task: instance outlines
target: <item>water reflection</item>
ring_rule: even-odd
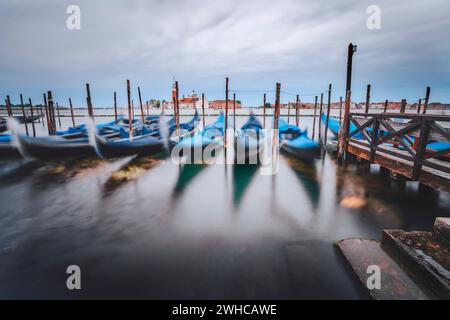
[[[259,164],[249,165],[236,165],[238,164],[232,166],[233,196],[233,204],[235,209],[239,208],[241,202],[245,195],[247,189],[260,166]]]
[[[192,180],[204,170],[207,165],[205,164],[181,164],[177,166],[179,171],[178,177],[173,192],[173,197],[176,198],[180,196]]]
[[[287,164],[292,168],[301,184],[302,184],[311,201],[312,207],[315,209],[317,209],[319,203],[320,195],[320,187],[318,179],[316,164],[314,162],[310,163],[306,163],[289,156],[286,156]]]

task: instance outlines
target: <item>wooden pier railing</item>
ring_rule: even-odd
[[[409,179],[419,181],[429,186],[445,191],[450,192],[450,116],[442,115],[437,115],[385,113],[378,114],[360,113],[353,113],[349,112],[346,131],[341,134],[345,139],[342,144],[346,152],[374,163],[400,174]],[[438,149],[432,148],[430,143],[443,142]]]

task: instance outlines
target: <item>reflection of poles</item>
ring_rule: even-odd
[[[313,123],[313,127],[312,138],[314,141],[315,137],[315,133],[316,121],[317,112],[318,100],[318,96],[315,96],[314,114]]]
[[[36,133],[34,119],[34,114],[32,102],[30,97],[29,99],[29,103],[31,112],[31,116],[33,120],[32,123],[33,137],[36,137]]]
[[[27,123],[27,119],[24,105],[23,100],[23,96],[21,93],[20,96],[21,108],[24,120],[24,124],[26,131],[26,135],[29,136],[29,133]],[[32,121],[34,122],[34,120],[32,117]]]

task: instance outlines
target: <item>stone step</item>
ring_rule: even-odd
[[[437,218],[434,225],[433,230],[433,234],[435,238],[443,243],[448,247],[450,247],[450,218]]]
[[[421,287],[402,269],[401,265],[388,255],[380,246],[380,242],[367,239],[353,238],[351,239],[345,239],[338,242],[336,244],[360,281],[373,299],[380,300],[425,300],[435,298],[432,294]],[[373,266],[379,267],[380,273],[380,289],[369,289],[367,283],[369,279],[373,274]]]
[[[450,299],[450,251],[448,246],[437,240],[432,232],[416,231],[412,232],[408,232],[400,230],[383,230],[382,247],[404,266],[405,271],[411,276],[422,286],[430,290],[440,299]],[[444,230],[439,228],[438,234]]]

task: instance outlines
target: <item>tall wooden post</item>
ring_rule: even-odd
[[[266,125],[266,93],[264,93],[263,98],[263,126],[265,129]]]
[[[349,91],[351,91],[352,71],[352,61],[354,52],[356,52],[356,46],[351,43],[350,43],[348,47],[348,51],[347,68],[347,75],[346,88],[346,92]]]
[[[339,127],[343,126],[342,125],[342,115],[343,99],[341,95],[340,99],[339,110]]]
[[[313,127],[312,138],[314,141],[315,137],[315,132],[316,122],[317,112],[318,100],[318,96],[315,96],[314,114],[313,121]]]
[[[322,122],[323,104],[323,94],[322,92],[320,98],[320,102],[319,125],[318,131],[319,133],[319,140],[321,143],[322,139]]]
[[[203,128],[205,128],[205,106],[204,101],[205,103],[205,97],[203,92],[202,94],[202,100],[201,104],[202,108],[202,116]]]
[[[50,125],[49,132],[50,130],[50,135],[54,135],[56,130],[56,126],[55,124],[53,100],[52,93],[51,91],[48,91],[47,94],[48,107],[49,111]]]
[[[27,118],[25,110],[25,107],[23,101],[23,96],[24,95],[20,94],[20,98],[22,113],[24,119],[24,123],[26,131],[26,135],[29,136],[29,133],[27,123]],[[34,124],[34,120],[32,117],[32,121]]]
[[[288,115],[287,116],[288,120],[288,124],[290,124],[290,116],[291,106],[291,102],[288,102]]]
[[[10,97],[8,94],[5,101],[8,115],[10,117],[14,116],[13,115],[12,107],[11,104]]]
[[[146,106],[147,116],[149,116],[149,102],[150,101],[146,100]]]
[[[275,107],[274,126],[273,126],[275,130],[278,130],[279,126],[280,108],[280,99],[281,83],[276,83],[276,92]]]
[[[131,107],[131,89],[130,80],[127,80],[127,97],[128,107],[128,111],[129,133],[129,137],[130,141],[132,141],[133,135],[133,128],[132,123],[133,123]]]
[[[227,138],[228,120],[228,104],[229,96],[228,98],[229,92],[229,79],[230,78],[226,77],[225,97],[225,140],[224,138],[225,144],[225,149],[227,146]]]
[[[69,107],[70,105],[71,118],[73,127],[75,127],[76,126],[75,121],[74,115],[73,106],[71,98],[69,98]]]
[[[180,117],[179,100],[179,88],[178,81],[175,81],[176,95],[175,93],[176,103],[176,124],[178,135],[180,132]]]
[[[31,114],[32,119],[34,119],[34,113],[32,102],[30,97],[29,99],[29,102]],[[32,122],[33,137],[36,137],[36,133],[34,120]]]
[[[428,86],[426,90],[426,94],[425,101],[423,109],[423,114],[426,114],[428,106],[430,96],[430,92],[431,90],[429,86]]]
[[[118,119],[117,104],[117,94],[115,90],[114,93],[114,109],[115,121],[116,125],[118,123]]]
[[[57,101],[56,104],[57,115],[59,127],[61,130],[61,123],[60,114],[59,105]]]
[[[325,128],[324,137],[324,143],[326,146],[327,141],[328,129],[329,120],[331,104],[331,94],[332,84],[329,84],[328,97],[328,101],[327,112]]]
[[[145,124],[145,118],[143,106],[142,102],[141,91],[139,85],[138,87],[138,94],[140,106],[141,111],[141,115],[142,123]]]
[[[295,107],[296,111],[295,115],[296,119],[296,125],[298,128],[299,124],[299,96],[297,93],[296,98],[296,109]]]
[[[369,111],[370,103],[370,101],[371,86],[369,83],[367,86],[366,98],[365,111],[366,115]]]
[[[422,99],[419,99],[418,103],[417,114],[420,114],[422,102]]]
[[[235,133],[236,130],[236,95],[237,94],[233,93],[233,129]]]
[[[406,109],[407,100],[406,99],[402,99],[401,102],[400,113],[405,113]]]
[[[344,113],[343,121],[343,125],[340,129],[340,135],[339,133],[340,138],[339,149],[339,158],[345,157],[344,158],[344,160],[347,152],[347,145],[349,130],[349,118],[351,99],[351,91],[347,91],[346,94]]]
[[[47,125],[48,132],[50,135],[50,121],[48,105],[46,94],[45,92],[43,95],[45,111],[46,116],[45,114]],[[44,123],[43,124],[44,126]]]
[[[92,103],[90,89],[90,87],[88,83],[86,83],[86,89],[87,95],[86,100],[87,102],[88,114],[91,119],[94,120],[93,108]]]
[[[389,100],[386,100],[385,102],[384,109],[384,113],[386,113],[388,108]]]

